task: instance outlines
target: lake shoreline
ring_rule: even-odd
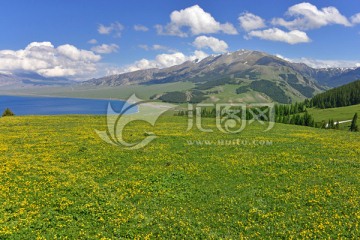
[[[108,111],[108,106],[110,104],[114,112],[120,112],[124,105],[130,105],[128,102],[116,99],[101,99],[81,98],[48,96],[20,95],[15,96],[13,95],[0,95],[0,112],[8,108],[12,110],[17,116],[32,115],[69,115],[73,114],[78,115],[106,115]],[[130,113],[134,113],[138,111],[137,106],[136,106],[128,112]]]
[[[138,99],[129,99],[126,101],[118,99],[113,99],[85,98],[48,96],[28,95],[12,95],[0,94],[0,111],[4,111],[6,108],[10,108],[17,116],[42,116],[75,115],[107,115],[108,113],[109,103],[113,113],[120,114],[124,107],[126,105],[130,107],[130,111],[125,114],[130,115],[141,112],[145,114],[149,114],[154,111],[170,109],[175,107],[175,105],[166,103],[148,101],[150,102],[134,102]]]

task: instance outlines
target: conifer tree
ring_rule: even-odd
[[[6,108],[2,115],[2,117],[9,116],[14,116],[15,114],[8,108]]]
[[[353,132],[355,132],[359,131],[357,124],[357,113],[355,113],[352,120],[351,125],[349,130]]]

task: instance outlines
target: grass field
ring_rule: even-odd
[[[271,102],[271,99],[258,92],[252,91],[246,93],[238,94],[237,95],[236,90],[239,86],[240,85],[226,84],[225,85],[211,89],[209,90],[221,90],[221,92],[217,94],[212,94],[210,98],[206,101],[204,102],[226,102],[224,103],[233,102],[240,102],[253,103],[257,103],[259,102],[264,103]]]
[[[187,132],[187,119],[180,117],[162,117],[153,129],[145,123],[137,122],[126,128],[126,140],[131,141],[144,138],[144,131],[152,131],[159,137],[141,150],[131,151],[105,143],[96,134],[94,129],[106,130],[106,118],[101,116],[82,116],[32,117],[0,117],[0,239],[54,239],[59,238],[80,239],[113,239],[126,238],[149,239],[161,238],[248,239],[282,239],[351,238],[356,239],[360,237],[360,134],[279,124],[264,134],[262,125],[253,123],[239,134],[224,134],[218,131],[211,119],[204,119],[204,126],[214,129],[213,133],[205,133],[194,129]]]
[[[330,119],[332,119],[335,121],[351,120],[353,117],[355,113],[356,113],[360,114],[360,104],[356,105],[355,105],[344,107],[335,108],[323,109],[314,108],[308,109],[308,112],[313,115],[316,122],[327,121]]]

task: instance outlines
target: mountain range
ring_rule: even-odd
[[[0,72],[0,86],[2,90],[5,89],[14,89],[34,87],[47,86],[64,86],[69,85],[76,84],[76,82],[62,77],[45,77],[36,73],[32,72],[15,72],[11,73],[5,72]]]
[[[188,61],[176,66],[161,69],[155,68],[102,77],[82,82],[75,82],[65,78],[47,78],[34,73],[16,73],[8,74],[0,72],[0,88],[21,88],[43,86],[64,86],[73,85],[91,87],[102,87],[132,85],[149,85],[182,82],[193,82],[193,88],[183,91],[165,92],[152,97],[169,102],[199,102],[209,99],[215,100],[229,94],[235,96],[239,101],[248,100],[249,95],[253,99],[287,103],[311,97],[318,93],[330,88],[339,86],[360,79],[360,68],[324,68],[318,69],[310,67],[303,63],[295,63],[260,51],[240,50],[235,52],[209,56],[201,60]]]
[[[276,56],[257,51],[241,50],[235,52],[209,56],[202,60],[188,61],[179,65],[167,68],[159,69],[155,68],[108,76],[96,79],[92,79],[86,82],[86,84],[114,86],[121,85],[135,84],[147,82],[155,83],[159,83],[188,80],[193,81],[199,77],[207,76],[212,79],[219,76],[224,77],[225,75],[238,74],[245,72],[262,72],[264,67],[272,67],[277,71],[287,71],[295,72],[307,78],[314,80],[321,86],[336,87],[351,82],[360,78],[360,68],[313,68],[303,63],[296,63],[290,62]]]
[[[170,102],[180,102],[191,101],[188,96],[194,96],[202,101],[206,99],[206,96],[213,96],[224,90],[224,86],[231,84],[233,91],[240,95],[253,92],[260,93],[265,99],[269,98],[278,102],[287,103],[292,101],[311,97],[318,93],[330,88],[342,85],[360,78],[360,68],[355,69],[333,68],[326,68],[318,69],[312,68],[302,63],[294,63],[264,52],[244,50],[240,50],[235,52],[209,56],[201,60],[189,61],[179,65],[161,69],[154,68],[104,77],[83,82],[84,85],[103,86],[116,86],[138,84],[146,85],[168,83],[183,81],[189,81],[194,83],[195,87],[191,91],[166,93],[153,97]]]

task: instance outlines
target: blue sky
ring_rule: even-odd
[[[8,73],[16,71],[33,71],[45,76],[56,76],[77,79],[85,79],[104,75],[154,67],[165,67],[208,55],[241,49],[258,50],[278,55],[293,61],[301,61],[316,67],[329,66],[359,66],[360,60],[360,4],[358,0],[337,1],[313,1],[309,2],[277,0],[247,1],[230,0],[216,1],[146,1],[54,0],[50,1],[34,0],[2,0],[0,4],[1,13],[0,20],[0,71]]]

